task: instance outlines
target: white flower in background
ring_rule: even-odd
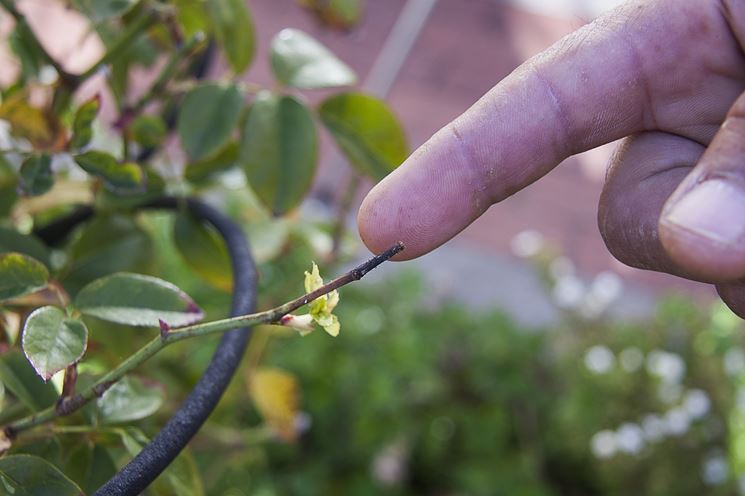
[[[664,403],[670,405],[679,402],[682,396],[683,392],[683,388],[680,384],[676,383],[667,382],[663,382],[658,385],[657,391],[657,395],[660,400]]]
[[[606,459],[614,456],[617,451],[616,436],[614,432],[609,430],[604,430],[596,433],[591,440],[591,449],[593,453],[597,458]]]
[[[571,275],[558,278],[552,290],[552,296],[555,303],[559,308],[571,309],[579,307],[583,302],[586,292],[585,284],[576,276]]]
[[[222,173],[219,177],[221,182],[226,188],[231,189],[239,189],[243,188],[247,185],[246,174],[242,171],[236,168],[232,168]]]
[[[386,446],[377,454],[373,460],[371,470],[373,478],[380,483],[386,486],[392,486],[401,482],[406,475],[409,453],[409,448],[405,442],[399,440],[391,443]]]
[[[619,298],[622,290],[622,286],[621,279],[615,274],[611,272],[600,272],[586,288],[580,281],[582,289],[581,301],[571,306],[577,307],[579,314],[584,318],[588,319],[597,318],[607,311],[611,304]],[[580,280],[572,276],[575,280]],[[576,281],[571,283],[576,285]]]
[[[638,454],[643,449],[645,442],[644,443],[643,431],[641,427],[634,423],[623,423],[615,433],[615,441],[618,451],[633,455]]]
[[[544,236],[536,230],[525,230],[514,236],[511,241],[511,249],[516,256],[523,258],[528,258],[537,255],[543,248],[545,244]]]
[[[673,408],[666,413],[664,419],[666,426],[666,430],[670,435],[679,436],[687,433],[690,427],[690,419],[686,411],[681,408]]]
[[[587,350],[584,357],[584,362],[587,369],[591,372],[598,374],[606,373],[613,368],[615,361],[615,357],[610,349],[603,345],[596,345]]]
[[[607,310],[608,306],[589,293],[586,294],[577,310],[580,316],[585,319],[593,319],[599,317]]]
[[[58,172],[65,172],[68,178],[73,181],[84,181],[89,177],[87,173],[77,166],[71,155],[68,153],[57,153],[53,155],[52,154],[50,166],[53,171]]]
[[[652,350],[647,357],[647,368],[648,372],[659,377],[664,381],[672,383],[680,383],[684,377],[686,372],[686,366],[684,360],[677,354],[660,350]]]
[[[627,347],[620,352],[619,359],[621,366],[626,372],[632,373],[640,369],[644,362],[644,354],[638,347]]]
[[[623,289],[623,284],[621,278],[615,273],[608,271],[603,271],[596,275],[590,287],[590,294],[603,303],[607,305],[615,301],[621,296]]]
[[[356,319],[356,323],[359,329],[368,334],[374,334],[382,330],[385,319],[385,314],[380,307],[366,307],[358,312]]]
[[[653,414],[647,414],[642,420],[641,424],[645,439],[649,442],[655,442],[660,440],[665,437],[667,424],[660,416]]]
[[[727,350],[723,358],[723,365],[726,373],[731,376],[737,376],[745,370],[745,353],[742,348],[737,347],[735,348],[731,348]]]
[[[725,457],[721,453],[717,453],[710,456],[702,463],[702,480],[708,485],[713,486],[723,484],[727,479],[729,471],[729,466]]]
[[[0,147],[6,149],[12,148],[15,144],[11,135],[11,127],[9,122],[5,120],[0,120]]]
[[[705,416],[710,411],[711,405],[711,400],[704,390],[696,389],[692,389],[686,393],[683,402],[683,407],[687,412],[689,416],[692,420],[698,420]]]
[[[38,79],[40,84],[46,85],[50,85],[54,83],[58,78],[58,74],[54,67],[48,64],[41,67],[38,74]]]
[[[567,256],[559,256],[551,261],[548,268],[549,273],[554,280],[557,280],[563,277],[575,275],[575,267],[573,262]]]

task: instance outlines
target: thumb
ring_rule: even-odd
[[[660,221],[660,237],[663,245],[674,261],[698,277],[715,282],[730,281],[745,277],[745,92],[735,102],[713,140],[700,159],[698,164],[671,196],[663,209]]]

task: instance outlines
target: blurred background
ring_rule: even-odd
[[[342,336],[334,340],[318,332],[304,339],[272,328],[258,329],[241,372],[221,406],[167,477],[190,482],[179,494],[272,495],[656,495],[745,494],[745,353],[741,321],[720,304],[708,288],[622,266],[607,253],[596,226],[596,206],[612,144],[569,159],[536,184],[494,207],[448,245],[416,261],[385,265],[362,282],[341,291]],[[245,80],[272,85],[266,51],[272,37],[284,27],[299,28],[317,38],[360,74],[362,88],[386,99],[405,127],[411,151],[467,108],[520,63],[617,4],[619,0],[369,0],[365,3],[338,1],[249,0],[258,35],[258,57]],[[278,302],[301,291],[298,277],[312,258],[321,261],[333,242],[328,226],[338,214],[350,181],[350,170],[326,139],[314,191],[297,216],[325,227],[287,233],[281,226],[246,225],[260,261],[262,306]],[[157,239],[159,274],[183,287],[214,317],[225,313],[230,295],[206,286],[174,252],[168,216],[148,213],[147,223]],[[61,23],[62,5],[30,0],[22,2],[37,30],[68,67],[85,66],[101,48],[75,31],[75,19]],[[171,408],[192,386],[214,346],[194,345],[167,352],[159,364],[148,364],[144,372],[164,385]],[[343,241],[344,262],[338,272],[369,255],[356,237],[355,212],[370,184],[363,183],[342,213],[349,231]],[[235,215],[253,223],[244,195],[245,184],[237,184],[234,194],[218,200]],[[324,9],[347,4],[358,6],[343,23]],[[169,412],[140,422],[144,432],[154,431]],[[103,348],[121,346],[122,336],[102,338]],[[311,101],[322,99],[323,91],[306,94]],[[222,70],[219,60],[211,72],[218,79]]]
[[[260,45],[267,46],[275,32],[287,26],[301,28],[321,40],[360,74],[363,88],[386,98],[404,125],[412,151],[467,108],[522,62],[620,2],[616,0],[589,1],[577,0],[515,0],[421,1],[379,0],[367,3],[358,23],[349,31],[331,30],[293,6],[293,0],[251,3],[257,19]],[[542,180],[491,209],[442,250],[409,264],[425,272],[437,287],[442,287],[479,308],[501,308],[520,322],[531,325],[553,324],[558,315],[531,271],[519,257],[544,245],[565,255],[574,265],[584,287],[595,274],[623,284],[621,293],[609,312],[625,318],[647,317],[653,310],[657,295],[679,290],[698,301],[712,301],[713,290],[657,274],[633,269],[616,262],[606,250],[596,224],[597,203],[613,143],[569,159]],[[342,196],[350,174],[342,158],[327,145],[314,195],[321,204],[331,205]],[[247,76],[254,81],[271,82],[269,63],[258,61]],[[355,210],[368,186],[363,188],[350,212],[349,224],[353,231]],[[568,292],[579,290],[580,281],[562,281]]]
[[[302,342],[273,338],[266,347],[263,364],[297,379],[300,427],[285,438],[295,441],[270,443],[255,453],[256,459],[225,470],[218,480],[228,488],[231,476],[242,482],[242,467],[251,466],[250,491],[238,481],[230,490],[237,494],[617,495],[745,494],[745,389],[740,389],[745,371],[741,321],[715,302],[712,290],[620,265],[607,253],[597,228],[595,210],[612,144],[569,159],[541,181],[493,208],[447,246],[412,263],[388,264],[362,284],[343,291],[340,309],[344,330],[338,341],[314,334]],[[362,87],[386,99],[403,123],[412,150],[468,107],[519,64],[620,1],[576,0],[378,0],[366,2],[357,22],[348,30],[331,29],[290,0],[250,1],[262,47],[283,27],[297,27],[319,39],[360,74]],[[312,197],[302,215],[321,220],[334,217],[351,175],[343,159],[327,145]],[[368,255],[356,238],[355,208],[370,185],[363,185],[349,210],[347,222],[357,260]],[[259,59],[247,76],[251,81],[272,82],[268,63]],[[292,274],[290,257],[278,267],[274,273]]]

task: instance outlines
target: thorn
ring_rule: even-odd
[[[161,319],[159,319],[160,333],[161,339],[165,339],[167,335],[170,331],[171,329],[170,325]]]

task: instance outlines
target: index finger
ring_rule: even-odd
[[[449,240],[495,203],[536,181],[566,157],[639,131],[684,125],[689,116],[702,115],[696,105],[688,105],[671,117],[668,112],[696,82],[696,71],[703,72],[700,65],[707,55],[706,40],[726,26],[713,1],[705,4],[696,0],[634,1],[568,36],[543,53],[525,63],[492,89],[465,113],[439,131],[369,193],[357,215],[361,238],[373,252],[379,252],[400,239],[408,247],[398,259],[418,257]]]

